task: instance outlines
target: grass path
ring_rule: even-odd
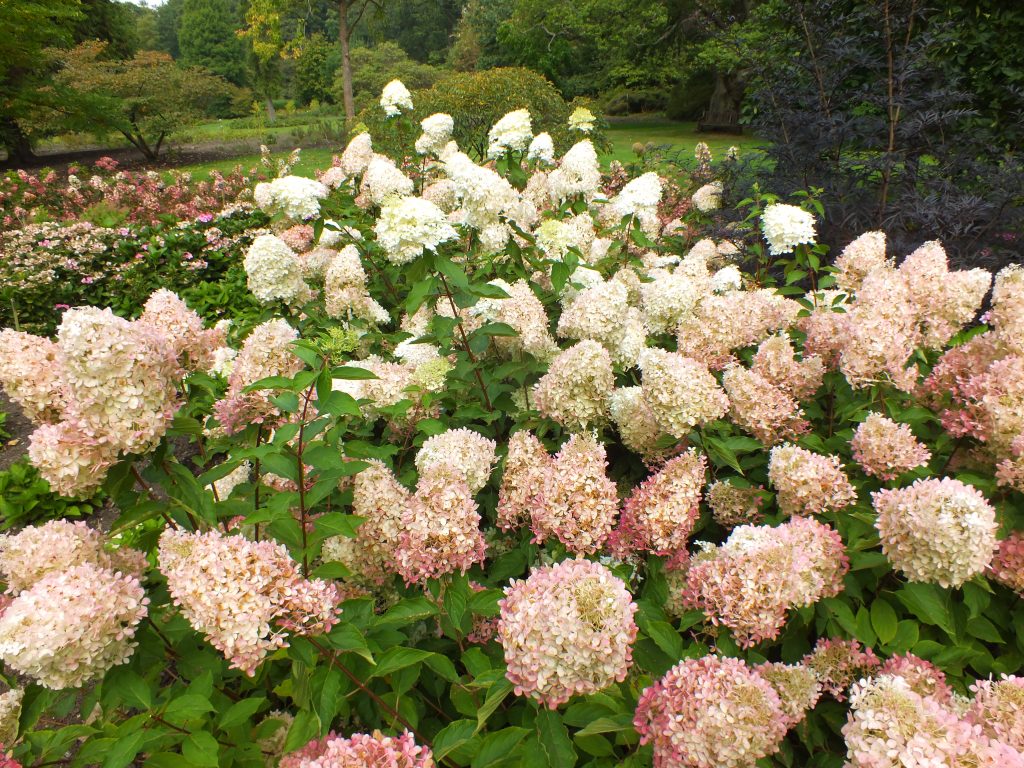
[[[669,146],[674,150],[689,154],[698,142],[703,141],[709,145],[715,157],[719,157],[731,146],[738,146],[742,151],[756,148],[760,141],[754,136],[713,133],[697,133],[695,123],[671,121],[663,118],[642,118],[616,119],[611,122],[607,134],[613,145],[612,150],[601,157],[603,161],[619,160],[625,164],[636,159],[632,148],[635,143]],[[206,179],[213,170],[228,172],[240,164],[245,170],[259,165],[259,154],[252,154],[227,159],[193,165],[180,166],[180,170],[191,172],[196,179]],[[327,167],[333,155],[341,152],[340,148],[310,148],[302,150],[300,162],[292,170],[298,175],[313,177],[315,170]],[[286,155],[290,147],[275,147],[274,158]]]

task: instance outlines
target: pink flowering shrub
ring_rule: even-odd
[[[1024,279],[1020,268],[958,271],[937,242],[893,254],[882,231],[844,243],[816,243],[821,213],[813,195],[788,202],[756,189],[739,211],[725,209],[739,177],[702,145],[694,178],[663,178],[664,167],[602,168],[584,107],[552,142],[517,108],[493,130],[500,156],[479,165],[452,142],[451,116],[415,113],[420,95],[389,83],[374,135],[357,134],[318,181],[287,174],[252,190],[252,202],[161,224],[23,223],[3,233],[0,386],[35,429],[22,443],[37,479],[27,491],[13,471],[0,474],[0,754],[21,764],[441,768],[520,766],[671,768],[998,767],[1022,765],[1021,639],[1024,584]],[[87,195],[100,195],[116,168],[104,169]],[[88,507],[54,494],[96,494]]]

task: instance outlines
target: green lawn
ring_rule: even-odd
[[[715,158],[720,158],[730,146],[737,146],[744,151],[755,149],[760,141],[754,136],[716,133],[697,133],[696,123],[671,121],[663,118],[643,118],[614,119],[608,130],[608,136],[612,143],[612,150],[603,156],[604,161],[618,160],[624,163],[633,162],[636,158],[632,148],[637,143],[667,146],[691,158],[693,149],[698,142],[703,141],[709,145]],[[260,158],[257,153],[223,160],[194,165],[182,166],[179,170],[190,171],[196,179],[207,179],[212,169],[227,172],[239,164],[246,170],[259,164]],[[317,148],[303,149],[300,162],[293,170],[296,174],[313,177],[315,170],[325,168],[330,164],[332,155],[341,152],[341,146],[334,148]],[[284,142],[274,147],[274,157],[286,155],[289,146]]]

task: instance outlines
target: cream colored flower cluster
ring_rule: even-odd
[[[457,238],[457,233],[448,221],[444,212],[433,203],[420,197],[402,197],[394,196],[383,202],[375,227],[376,240],[384,250],[390,262],[397,265],[409,263],[427,251],[436,251],[441,244]]]
[[[883,480],[893,480],[903,473],[918,467],[926,466],[931,457],[930,451],[916,439],[908,425],[898,423],[874,411],[856,429],[850,443],[853,457],[867,474],[878,477]]]
[[[282,301],[288,304],[298,304],[310,298],[310,291],[303,278],[301,262],[295,252],[280,238],[272,234],[264,234],[255,238],[246,253],[243,264],[247,277],[247,285],[251,293],[262,303]]]
[[[415,149],[417,153],[425,155],[430,154],[437,155],[442,151],[451,139],[454,128],[454,120],[450,115],[443,113],[435,113],[423,119],[420,124],[422,133],[415,143]]]
[[[533,391],[533,404],[541,414],[558,422],[568,429],[578,431],[604,423],[608,414],[608,399],[614,384],[614,376],[611,359],[607,350],[596,341],[584,340],[555,356],[544,375],[535,385]]]
[[[400,80],[396,79],[387,83],[383,88],[380,99],[380,104],[388,117],[396,117],[402,113],[413,109],[413,104],[410,92]]]
[[[257,206],[270,214],[280,213],[288,218],[298,221],[307,221],[316,218],[320,212],[320,200],[327,197],[329,190],[323,183],[312,179],[296,176],[286,176],[258,184],[254,191],[254,200]]]
[[[576,695],[594,693],[625,679],[632,660],[632,645],[638,631],[633,618],[637,607],[624,583],[600,564],[580,559],[534,569],[526,580],[512,580],[501,601],[497,635],[503,647],[507,669],[506,675],[518,695],[526,695],[553,709]]]
[[[324,302],[325,310],[329,316],[343,320],[357,318],[373,324],[383,324],[390,321],[390,314],[369,294],[366,283],[367,277],[362,265],[358,249],[355,245],[349,244],[333,257],[327,267],[324,279]]]
[[[724,416],[728,407],[728,399],[709,370],[700,362],[678,353],[669,352],[655,348],[647,348],[640,355],[639,366],[642,372],[641,390],[645,402],[663,431],[679,439],[685,438],[692,429]]]
[[[418,470],[422,473],[435,466],[447,466],[453,468],[463,475],[471,494],[479,492],[489,480],[492,468],[497,459],[495,442],[478,433],[466,428],[448,430],[427,439],[416,455],[415,464]]]
[[[777,493],[776,501],[781,512],[787,515],[813,515],[842,509],[856,502],[856,492],[842,468],[838,457],[818,454],[791,444],[785,444],[771,449],[768,476]]]
[[[488,158],[493,159],[499,158],[511,152],[521,152],[527,149],[533,138],[531,117],[528,109],[519,109],[508,113],[498,120],[490,129],[488,136]]]

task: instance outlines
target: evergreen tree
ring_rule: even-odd
[[[246,80],[244,46],[235,31],[241,26],[237,4],[234,0],[183,0],[178,31],[178,44],[181,61],[186,65],[202,67],[238,86]]]

